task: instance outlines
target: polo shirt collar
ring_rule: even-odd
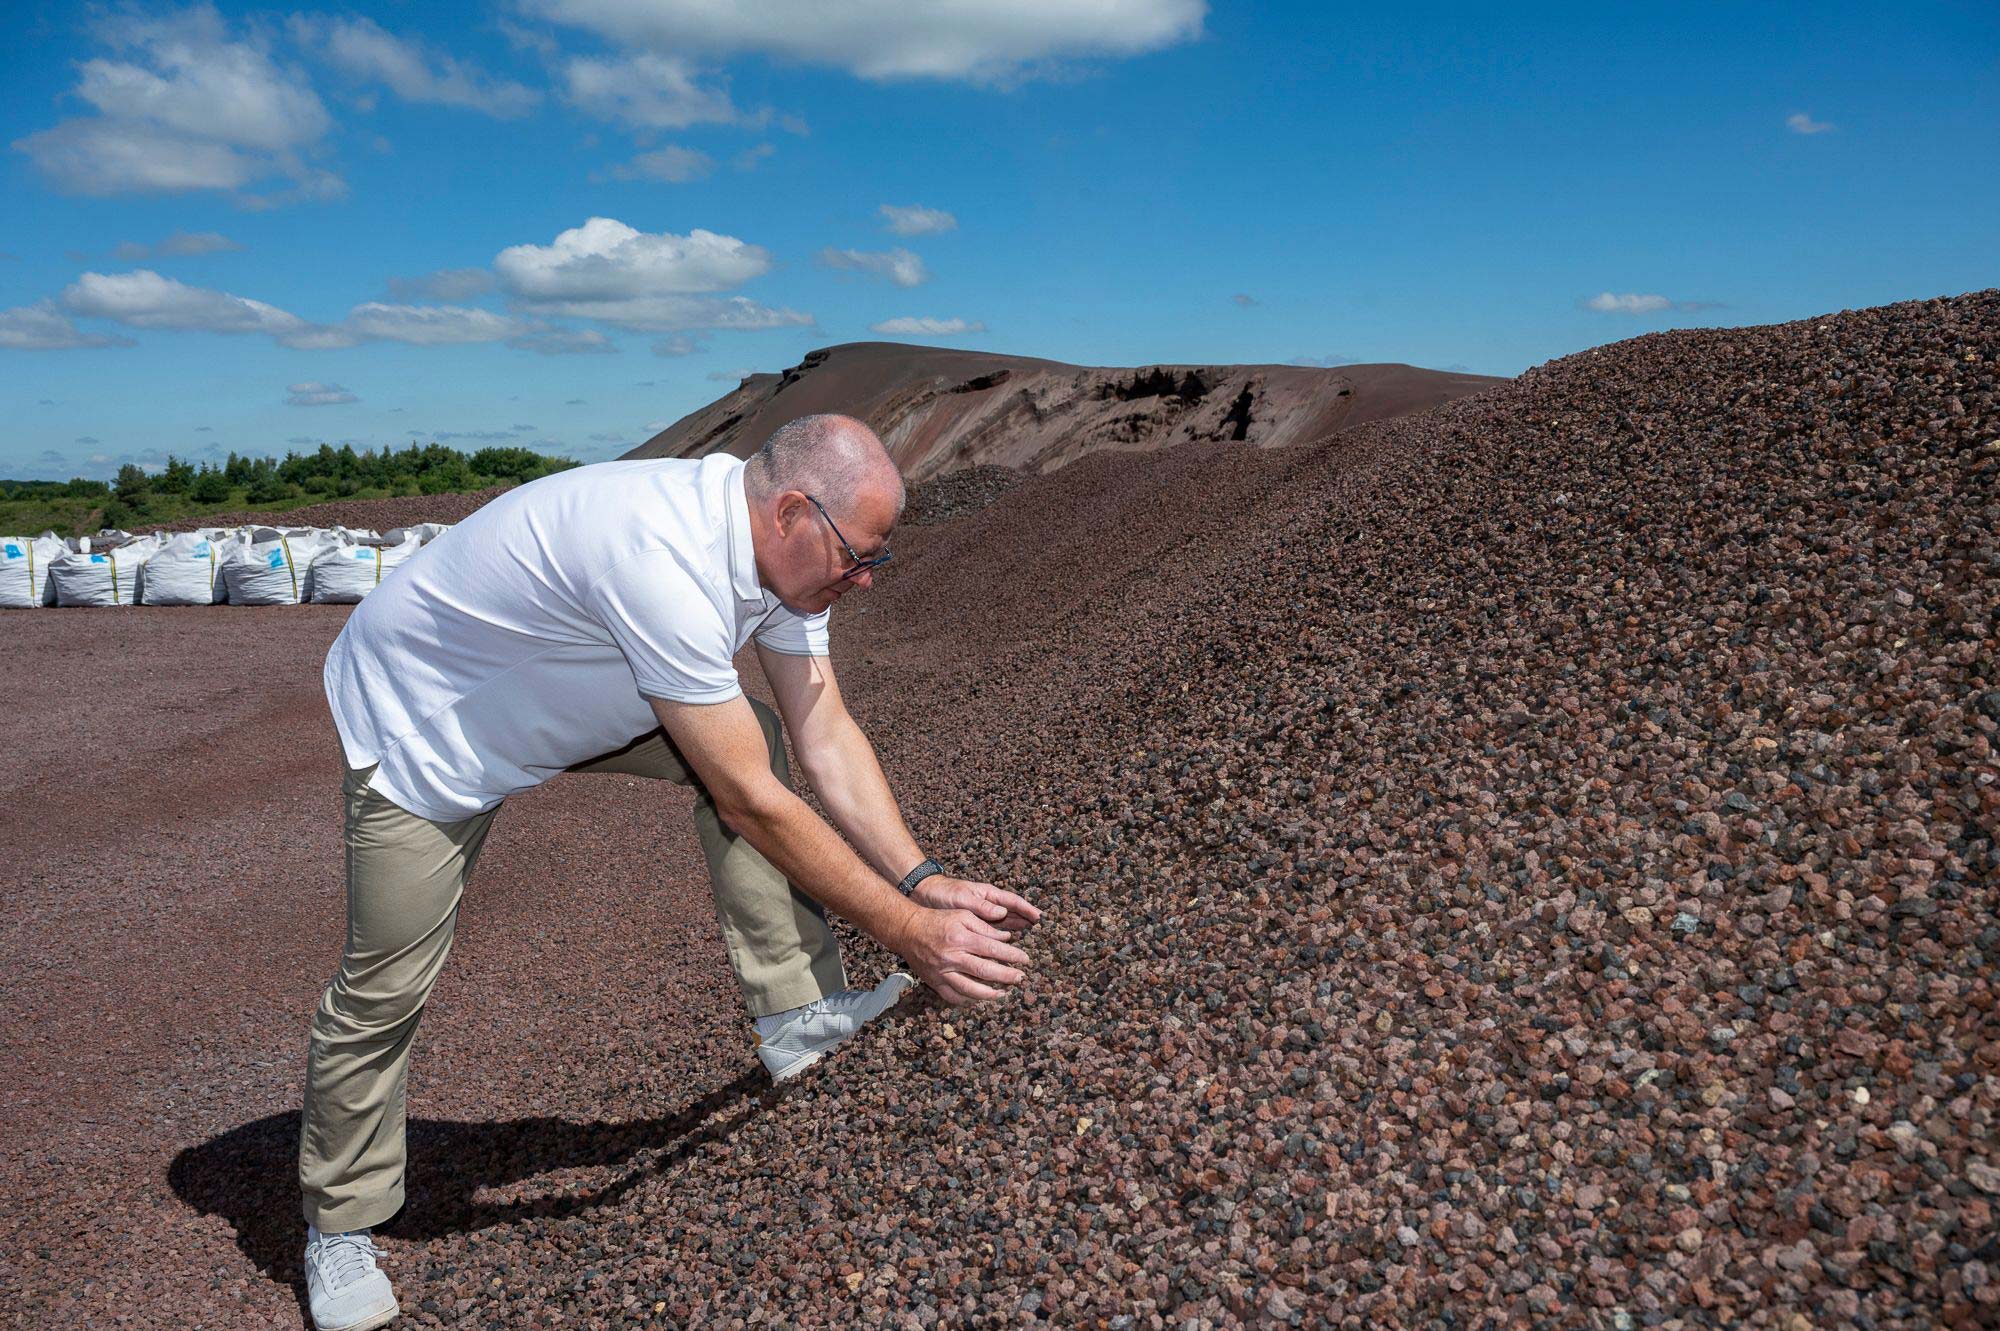
[[[758,578],[746,490],[746,465],[739,461],[725,480],[726,509],[729,532],[729,555],[734,593],[742,601],[763,603],[767,598]]]

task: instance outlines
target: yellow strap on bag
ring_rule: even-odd
[[[380,546],[374,547],[375,563],[375,585],[379,587],[382,575],[382,550]]]
[[[111,589],[113,606],[120,604],[118,594],[118,576],[115,552],[106,552],[111,572]]]
[[[299,602],[298,575],[289,546],[288,537],[281,533],[281,545],[285,554],[288,573],[291,579],[292,594],[294,603]]]

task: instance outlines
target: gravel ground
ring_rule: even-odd
[[[894,570],[840,615],[836,660],[923,843],[946,863],[1022,889],[1046,908],[1032,980],[1001,1005],[957,1011],[917,1000],[782,1095],[764,1091],[715,937],[683,795],[629,777],[566,778],[512,802],[498,820],[415,1063],[411,1204],[382,1237],[412,1326],[747,1326],[1964,1327],[2000,1321],[2000,1205],[1995,596],[2000,560],[2000,292],[1753,329],[1659,333],[1556,362],[1445,409],[1266,454],[1214,446],[1084,460],[947,524],[900,532]],[[340,609],[10,612],[15,660],[48,662],[9,691],[0,1047],[17,1074],[0,1094],[0,1323],[269,1326],[299,1317],[293,1149],[304,1025],[340,942],[334,743],[315,679]],[[889,959],[855,942],[852,969],[870,979]]]

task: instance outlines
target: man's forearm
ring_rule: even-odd
[[[870,742],[859,728],[850,722],[816,753],[800,755],[800,764],[830,818],[881,876],[894,883],[925,858],[907,827]]]
[[[834,913],[850,921],[884,946],[901,954],[913,916],[920,910],[866,865],[842,839],[797,796],[774,782],[768,792],[751,806],[720,810],[726,823],[753,846],[800,890]]]

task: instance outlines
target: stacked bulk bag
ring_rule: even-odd
[[[425,522],[417,524],[405,530],[415,533],[422,543],[428,544],[450,530],[453,524]]]
[[[239,543],[233,534],[212,536],[205,532],[184,533],[166,540],[147,563],[140,599],[144,605],[167,606],[209,605],[223,602],[227,589],[221,570]]]
[[[0,537],[0,606],[24,608],[52,605],[56,603],[56,590],[52,575],[53,561],[71,552],[66,543],[50,532],[37,537],[19,536]]]
[[[322,549],[313,559],[311,599],[317,603],[357,603],[377,586],[384,577],[417,553],[422,544],[413,534],[397,544],[335,545]]]
[[[313,558],[330,545],[340,544],[327,532],[313,529],[283,532],[268,528],[253,529],[247,542],[237,545],[222,566],[228,602],[233,605],[296,605],[310,597],[310,569]]]
[[[144,564],[158,552],[161,543],[157,537],[147,537],[110,549],[66,553],[52,562],[51,569],[58,606],[127,606],[137,603]]]

